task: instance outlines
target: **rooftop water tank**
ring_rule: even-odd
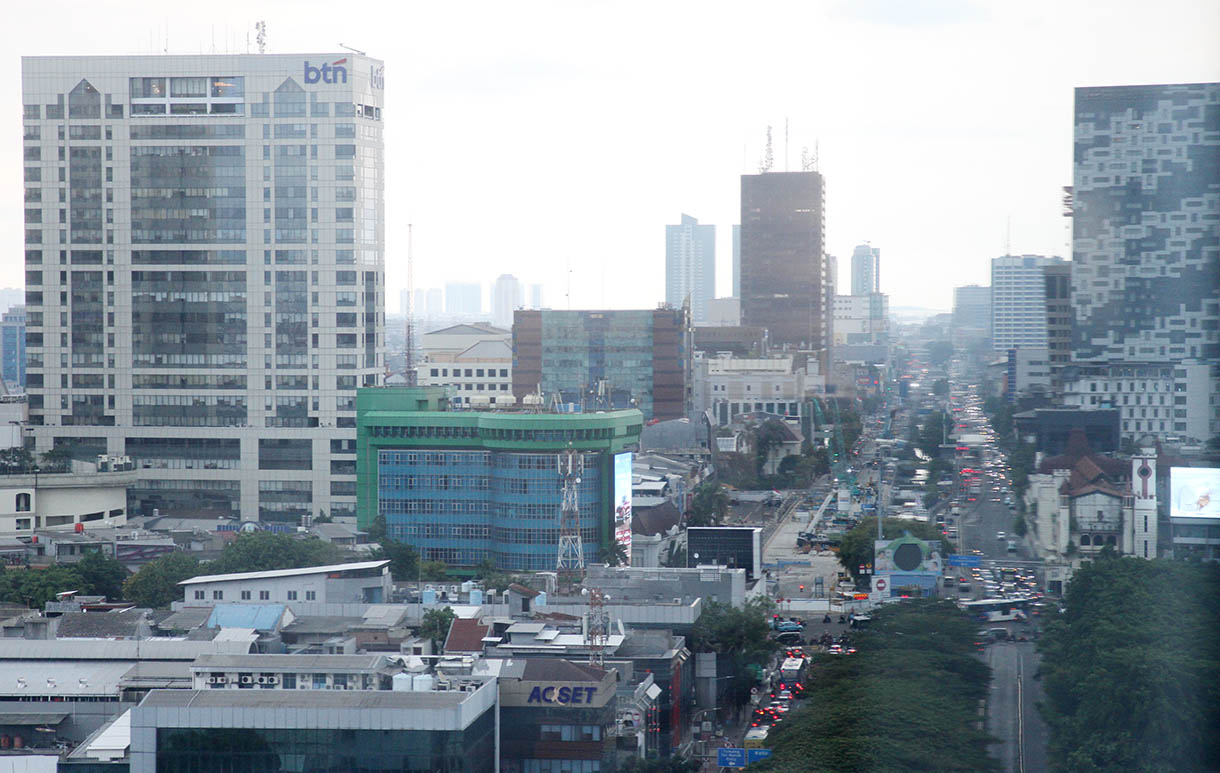
[[[398,673],[393,675],[392,680],[392,691],[411,691],[413,683],[413,676],[407,673]]]
[[[419,692],[429,692],[433,690],[434,680],[432,674],[420,674],[413,677],[413,690]]]
[[[478,606],[483,604],[483,591],[480,589],[471,589],[469,595],[469,604],[472,605]]]

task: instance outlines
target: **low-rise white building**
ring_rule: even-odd
[[[511,331],[484,324],[460,324],[424,334],[421,338],[423,361],[418,370],[418,384],[422,386],[448,386],[450,400],[456,407],[498,406],[513,405],[516,401],[512,393],[512,358]]]
[[[1211,374],[1214,365],[1203,363],[1171,363],[1075,364],[1063,370],[1063,405],[1083,408],[1112,407],[1120,410],[1120,432],[1123,439],[1139,442],[1149,438],[1163,441],[1176,440],[1202,442],[1215,435],[1220,428],[1220,418],[1213,416]]]
[[[726,356],[700,357],[694,363],[694,407],[697,412],[710,411],[719,426],[728,425],[736,416],[747,413],[763,412],[791,418],[800,418],[806,411],[806,392],[808,379],[804,368],[794,367],[794,359],[790,354],[778,357],[755,359]]]
[[[879,292],[860,295],[835,295],[833,302],[833,340],[835,346],[885,343],[888,333],[888,296]]]
[[[104,468],[75,462],[72,472],[51,472],[33,471],[0,475],[0,534],[7,535],[27,533],[42,529],[110,528],[125,525],[127,518],[127,487],[136,482],[136,473],[128,461]]]
[[[185,592],[185,602],[194,606],[228,602],[283,603],[306,602],[335,603],[384,603],[390,599],[392,584],[388,560],[374,561],[267,571],[198,576],[179,582]]]

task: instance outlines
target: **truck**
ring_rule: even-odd
[[[748,730],[744,738],[743,746],[747,749],[754,749],[765,748],[766,742],[769,732],[769,727],[756,727]]]

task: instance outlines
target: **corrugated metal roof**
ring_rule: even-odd
[[[282,604],[222,604],[214,607],[206,625],[210,628],[228,628],[251,629],[261,631],[276,631],[283,617],[286,607]]]
[[[85,697],[118,696],[120,680],[132,665],[127,661],[86,661],[82,662],[50,660],[43,661],[0,662],[0,697],[10,699],[60,697]]]
[[[156,638],[133,640],[84,639],[36,640],[0,639],[0,661],[75,660],[183,660],[192,661],[201,654],[212,653],[246,654],[258,636],[251,633],[242,640],[221,641]]]
[[[150,692],[140,704],[141,708],[167,707],[188,708],[225,708],[370,709],[453,708],[473,696],[470,692],[447,691],[337,690],[164,690]]]
[[[389,564],[389,560],[373,561],[288,569],[253,572],[197,576],[177,583],[181,585],[229,581],[252,580],[360,570],[383,567]]]

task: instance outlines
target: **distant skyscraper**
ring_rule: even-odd
[[[826,298],[827,268],[824,251],[824,189],[822,176],[816,172],[785,172],[741,176],[741,313],[743,325],[765,327],[769,332],[771,345],[799,348],[817,352],[824,373],[828,342]]]
[[[26,385],[26,313],[24,305],[13,305],[0,318],[0,376],[4,381],[17,384],[23,387]]]
[[[954,288],[953,324],[955,328],[985,331],[989,332],[991,325],[991,290],[989,286],[968,285]]]
[[[351,51],[324,54],[25,57],[22,62],[29,414],[39,452],[65,447],[81,460],[108,453],[132,456],[137,474],[128,491],[128,513],[259,519],[296,527],[304,516],[355,515],[356,389],[378,385],[385,370],[384,142],[382,62]]]
[[[452,315],[479,315],[483,312],[482,299],[482,285],[478,283],[458,282],[447,282],[445,286],[445,313]]]
[[[503,274],[496,279],[492,289],[492,315],[494,324],[505,329],[511,329],[514,311],[524,305],[523,288],[520,282],[515,276],[508,274]]]
[[[1071,278],[1072,264],[1068,262],[1044,266],[1044,291],[1047,335],[1048,363],[1051,387],[1057,392],[1061,386],[1060,376],[1062,369],[1070,363],[1072,339]]]
[[[426,290],[420,309],[422,309],[421,314],[426,317],[438,317],[443,315],[445,311],[444,304],[444,291],[440,288],[430,288]]]
[[[880,249],[865,244],[856,246],[853,251],[851,262],[851,294],[857,296],[880,292]]]
[[[993,350],[1002,351],[1020,347],[1047,348],[1044,266],[1062,263],[1063,258],[1032,255],[1010,256],[993,258],[991,270],[992,314],[991,334]]]
[[[1072,191],[1073,247],[1070,306],[1074,312],[1072,367],[1064,371],[1065,403],[1086,406],[1111,406],[1120,408],[1121,434],[1129,440],[1185,438],[1201,442],[1220,433],[1220,415],[1213,402],[1220,388],[1220,240],[1220,83],[1076,88],[1075,96],[1074,182]]]
[[[529,284],[529,300],[528,307],[531,309],[542,309],[544,304],[543,295],[543,285],[539,283]]]
[[[691,305],[692,318],[695,323],[702,323],[707,318],[707,304],[715,295],[715,225],[700,225],[695,218],[683,214],[679,225],[666,225],[666,302],[678,309],[688,298]]]
[[[740,298],[741,290],[741,225],[732,225],[732,297]]]

